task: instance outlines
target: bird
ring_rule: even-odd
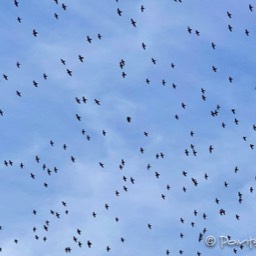
[[[39,163],[40,159],[38,155],[36,155],[35,158],[36,162]]]
[[[72,76],[72,71],[70,69],[66,69],[67,74],[70,76]]]
[[[144,134],[147,138],[149,135],[149,133],[144,131]]]
[[[224,209],[220,209],[219,212],[220,215],[225,215],[225,213],[226,213]]]
[[[57,19],[59,19],[59,15],[56,13],[54,13],[54,17]]]
[[[135,21],[131,18],[130,20],[133,27],[136,27],[136,21]]]
[[[130,176],[130,180],[133,185],[135,183],[135,179],[131,177]]]
[[[34,80],[32,81],[34,86],[37,87],[38,87],[38,82],[37,82]]]
[[[80,55],[78,55],[78,57],[81,63],[82,62],[83,64],[84,58],[84,57]]]
[[[36,30],[37,29],[33,29],[32,33],[34,37],[37,37],[38,33]]]
[[[79,104],[81,104],[81,100],[77,97],[75,97],[76,102]]]
[[[88,42],[91,43],[92,43],[92,38],[89,36],[86,37]]]
[[[62,9],[66,11],[67,9],[67,7],[63,2],[61,6],[62,8]]]
[[[120,68],[121,68],[122,70],[125,65],[125,60],[121,59],[119,63]]]
[[[100,101],[96,99],[94,99],[95,103],[98,105],[100,105]]]
[[[87,245],[90,249],[92,245],[92,242],[89,240],[87,241]]]
[[[60,59],[61,63],[64,65],[66,65],[66,61],[64,59]]]
[[[156,64],[156,60],[153,58],[151,58],[152,63],[155,64]]]
[[[117,12],[119,16],[122,16],[122,11],[118,8],[117,7]]]
[[[77,114],[76,113],[76,117],[78,121],[81,121],[81,116]]]
[[[215,72],[217,72],[217,68],[214,66],[212,66],[212,70]]]
[[[67,253],[71,253],[71,248],[69,247],[65,247],[65,252]]]
[[[83,95],[82,100],[84,104],[85,102],[86,104],[87,100]]]
[[[186,108],[186,104],[182,103],[181,102],[181,107],[185,109]]]
[[[187,176],[187,172],[185,171],[182,172],[183,176],[187,177],[185,176]]]
[[[123,70],[122,75],[122,76],[124,79],[127,75]]]

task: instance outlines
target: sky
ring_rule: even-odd
[[[9,1],[0,1],[0,55],[0,111],[0,142],[0,254],[4,256],[57,256],[69,254],[77,256],[132,255],[147,256],[176,255],[252,255],[256,249],[245,245],[242,249],[237,245],[220,247],[220,237],[229,235],[234,241],[256,238],[255,177],[256,124],[255,107],[256,92],[255,65],[255,21],[256,5],[251,1],[147,0],[139,1],[113,0],[31,1],[27,0]],[[208,236],[215,236],[217,244],[209,248],[206,243]],[[220,209],[225,210],[225,215],[220,215]]]

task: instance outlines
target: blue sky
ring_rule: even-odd
[[[0,118],[1,132],[0,155],[0,194],[1,202],[0,225],[0,238],[1,256],[66,255],[65,248],[70,247],[72,255],[100,255],[145,256],[166,255],[166,250],[170,250],[170,255],[194,255],[221,255],[234,254],[233,249],[237,249],[237,255],[251,255],[255,249],[232,247],[220,248],[218,244],[212,248],[205,246],[204,239],[209,235],[220,236],[227,235],[241,240],[256,236],[255,215],[255,192],[249,192],[255,185],[254,161],[256,148],[251,149],[250,144],[255,145],[255,132],[253,126],[256,122],[254,106],[256,94],[255,68],[255,10],[250,11],[249,4],[253,5],[252,1],[204,1],[194,0],[178,2],[164,0],[124,1],[110,1],[76,0],[56,3],[52,0],[36,1],[20,0],[17,8],[12,1],[1,1],[0,30],[1,35],[0,60],[0,109],[4,112]],[[207,229],[200,243],[197,239],[205,227]],[[122,58],[126,62],[122,70],[118,65]],[[82,243],[81,249],[73,239],[73,235]],[[212,116],[211,111],[215,111],[220,106],[217,116]],[[48,231],[44,230],[45,221],[49,221]],[[238,193],[242,193],[242,203],[238,202]],[[227,214],[220,216],[219,209],[224,209]],[[122,171],[119,167],[123,158],[125,162]],[[87,240],[92,241],[92,247],[88,249]],[[122,16],[117,15],[117,7],[122,11]],[[131,25],[131,18],[136,22],[136,28]],[[84,56],[84,62],[79,61],[78,55]],[[72,77],[67,74],[66,69],[72,70]],[[32,36],[34,28],[38,33],[37,37]],[[193,185],[192,178],[197,180],[198,186]],[[67,7],[66,11],[61,8],[63,2]],[[156,158],[162,151],[164,158]],[[59,219],[51,211],[60,213]],[[233,32],[228,31],[228,25],[232,26]],[[146,50],[142,49],[142,42],[146,44]],[[87,40],[87,36],[93,39],[90,44]],[[232,14],[232,18],[227,17],[227,11]],[[192,30],[191,35],[187,30],[188,25]],[[212,66],[217,67],[217,72],[212,71]],[[95,104],[95,99],[100,100],[100,105]],[[76,120],[76,115],[81,116],[81,121]],[[193,155],[191,143],[197,154]],[[198,37],[195,33],[196,29],[201,33]],[[214,50],[211,46],[212,42],[217,46]],[[206,100],[202,99],[202,87]],[[76,97],[82,101],[79,105],[76,101]],[[208,152],[211,144],[214,152]],[[140,9],[142,4],[145,8],[143,13]],[[123,79],[122,71],[128,75]],[[61,59],[65,60],[66,66],[61,63]],[[5,161],[14,163],[6,166]],[[41,158],[37,164],[35,157]],[[60,15],[57,20],[54,13]],[[126,122],[129,115],[131,122]],[[104,209],[107,202],[109,209]],[[107,252],[107,245],[112,249]],[[249,36],[244,33],[247,28]],[[230,84],[229,77],[234,78]],[[80,236],[77,229],[82,231]]]

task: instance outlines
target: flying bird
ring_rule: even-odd
[[[34,37],[37,37],[38,33],[34,28],[32,32]]]
[[[131,18],[130,20],[133,27],[136,27],[136,21],[135,21]]]

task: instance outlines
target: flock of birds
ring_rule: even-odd
[[[124,214],[134,207],[131,202],[137,201],[133,198],[140,197],[145,193],[143,186],[147,186],[150,191],[151,184],[153,192],[157,189],[158,193],[152,202],[152,207],[161,212],[163,202],[167,205],[166,211],[170,207],[177,212],[178,218],[175,214],[173,228],[169,227],[168,232],[155,231],[161,219],[155,220],[148,211],[141,224],[143,237],[137,236],[137,240],[147,240],[145,232],[153,232],[153,241],[161,240],[171,232],[171,237],[169,237],[165,248],[157,248],[159,241],[155,245],[158,255],[208,255],[210,249],[204,244],[204,239],[212,232],[211,219],[213,215],[211,208],[220,217],[229,216],[232,222],[243,220],[242,209],[243,201],[253,195],[256,177],[252,172],[246,173],[251,177],[246,182],[246,188],[240,187],[234,187],[230,180],[236,179],[227,175],[221,182],[221,186],[216,185],[216,189],[223,191],[224,198],[236,189],[236,199],[231,201],[238,207],[233,209],[223,203],[226,199],[221,197],[220,191],[214,191],[215,182],[214,177],[216,177],[213,171],[202,170],[195,172],[184,169],[171,173],[166,173],[163,169],[170,169],[169,163],[173,161],[181,161],[198,165],[205,161],[219,161],[214,156],[220,149],[219,144],[212,140],[207,144],[200,142],[201,133],[196,123],[189,122],[185,125],[182,121],[187,117],[184,113],[190,109],[193,102],[183,100],[179,93],[183,94],[187,89],[174,82],[170,82],[167,78],[160,78],[157,85],[154,78],[159,77],[153,71],[142,73],[143,77],[140,82],[144,86],[141,90],[141,99],[139,105],[144,104],[143,93],[150,95],[154,100],[159,91],[148,94],[148,90],[154,90],[154,86],[162,90],[169,89],[174,96],[176,111],[167,118],[172,121],[175,128],[172,135],[167,135],[160,143],[170,142],[169,137],[175,140],[175,133],[184,132],[182,136],[187,138],[186,143],[177,144],[176,148],[170,145],[170,150],[163,146],[164,150],[157,150],[150,148],[158,139],[158,134],[138,123],[139,115],[136,109],[129,114],[123,115],[122,120],[117,120],[117,117],[113,116],[112,126],[118,123],[117,127],[118,133],[123,134],[123,139],[127,141],[127,158],[121,154],[126,149],[120,149],[120,157],[118,161],[113,163],[114,159],[102,156],[103,145],[99,141],[115,140],[114,131],[106,129],[110,124],[106,122],[104,127],[95,127],[89,123],[86,113],[90,116],[90,112],[101,111],[107,115],[104,109],[109,107],[105,105],[107,100],[103,94],[95,97],[82,92],[78,95],[67,95],[73,103],[73,109],[77,109],[69,121],[79,132],[74,137],[74,142],[70,139],[61,141],[57,138],[47,139],[47,145],[45,151],[50,155],[61,155],[59,163],[54,160],[47,161],[40,153],[33,155],[28,162],[17,160],[11,157],[4,159],[1,169],[3,175],[11,169],[18,169],[26,176],[24,182],[32,181],[42,194],[46,193],[50,197],[57,180],[61,180],[62,175],[66,178],[63,168],[62,159],[69,159],[63,162],[73,170],[77,170],[74,175],[81,171],[80,167],[83,160],[76,150],[76,136],[82,137],[82,143],[86,142],[86,152],[90,157],[86,160],[88,165],[92,165],[96,160],[97,166],[96,171],[104,177],[109,172],[114,176],[113,180],[117,182],[115,188],[109,186],[110,194],[106,191],[106,200],[98,209],[98,204],[90,205],[89,209],[93,208],[88,217],[89,221],[100,218],[104,215],[111,216],[111,225],[103,228],[100,232],[117,233],[119,223],[126,219],[126,215],[119,215],[118,209]],[[231,131],[242,124],[247,127],[246,133],[243,125],[237,143],[243,142],[248,153],[254,150],[255,146],[251,133],[256,132],[256,122],[251,121],[247,122],[244,117],[239,115],[239,105],[228,107],[218,102],[218,96],[213,95],[209,85],[205,87],[198,84],[195,93],[198,103],[194,103],[196,109],[195,114],[202,109],[203,114],[200,118],[206,123],[201,126],[208,125],[211,130],[213,126],[221,135],[219,128]],[[52,238],[50,234],[58,218],[63,221],[72,219],[73,207],[77,207],[72,200],[60,199],[56,208],[52,208],[47,205],[43,206],[46,212],[44,217],[38,208],[31,208],[28,219],[40,217],[39,225],[31,225],[29,233],[37,241],[43,241],[45,247]],[[76,255],[81,255],[86,247],[86,255],[97,255],[89,253],[94,247],[98,247],[100,255],[107,253],[114,255],[120,255],[115,242],[103,244],[89,237],[87,228],[82,225],[71,228],[67,233],[72,235],[64,238],[65,244],[60,243],[63,251],[57,251],[58,255],[65,253]],[[213,187],[214,198],[207,198],[214,206],[209,206],[210,210],[201,211],[203,207],[197,208],[198,201],[194,204],[195,208],[186,207],[186,212],[179,211],[178,206],[172,205],[177,194],[179,205],[186,204],[187,194],[195,195]],[[126,85],[127,80],[133,77],[129,60],[129,52],[126,57],[119,58],[113,69],[118,71],[115,80]],[[130,17],[125,24],[134,30],[129,33],[138,33],[144,15],[148,12],[154,12],[150,4],[143,3],[136,7],[136,17]],[[59,68],[64,68],[63,80],[74,79],[77,75],[76,64],[72,64],[64,57],[60,56],[56,62]],[[59,7],[58,11],[53,12],[54,22],[61,22],[65,17],[59,12],[72,12],[72,3],[62,3],[58,0],[53,0],[52,3]],[[92,46],[97,40],[103,43],[109,39],[108,32],[100,31],[95,31],[94,36],[90,34],[84,36],[84,42]],[[135,251],[134,245],[128,242],[133,239],[129,233],[118,236],[119,242],[127,253],[122,255],[133,255]],[[231,10],[226,10],[226,14],[220,9],[222,17],[227,24],[225,33],[233,33],[236,29],[232,24],[233,14]],[[3,223],[0,216],[0,252],[5,256],[6,249],[2,243],[6,238],[9,223]],[[185,38],[195,35],[197,37],[204,37],[204,32],[188,24],[181,32]],[[136,50],[150,55],[151,40],[144,40],[136,44]],[[1,82],[2,86],[8,86],[15,80],[5,67],[0,67],[3,72]],[[122,6],[121,0],[115,0],[116,5],[113,11],[114,15],[121,19],[128,13]],[[206,54],[213,55],[222,47],[216,36],[216,41],[209,42]],[[222,84],[228,83],[228,86],[234,86],[240,78],[228,73]],[[191,231],[189,228],[197,229],[193,236],[197,238],[188,246],[193,248],[193,254],[184,241]],[[20,87],[15,90],[15,96],[25,101],[27,100],[27,89]],[[153,56],[145,61],[150,70],[159,64],[160,59]],[[11,247],[24,243],[23,235],[19,233],[11,238],[12,243]],[[180,69],[179,60],[169,62],[168,72],[175,72]],[[40,29],[33,27],[31,33],[31,40],[40,41],[41,33]],[[0,106],[1,123],[7,118],[10,113],[7,106]],[[76,57],[79,64],[84,65],[88,62],[86,54],[79,53]],[[31,82],[33,90],[40,90],[42,82],[32,77]],[[245,245],[231,248],[232,254],[243,255]],[[211,72],[212,77],[222,68],[214,63],[207,67]],[[15,59],[16,67],[20,72],[28,63]],[[51,70],[42,72],[43,81],[48,82],[51,78]],[[126,193],[130,194],[130,205],[125,201],[119,205],[116,200],[122,200]],[[26,22],[26,17],[19,15],[16,21],[20,27]],[[236,164],[231,168],[239,180],[240,167]],[[136,136],[137,141],[133,142],[136,147],[134,152],[128,152],[131,146],[132,136]],[[180,0],[174,0],[173,9],[179,4],[181,8],[187,4]],[[12,8],[20,8],[22,1],[14,0]],[[255,12],[252,4],[248,4],[247,8],[248,14]],[[248,28],[244,28],[244,34],[249,37],[253,34]],[[135,232],[132,236],[136,237],[137,222],[135,213],[134,227]],[[209,105],[205,106],[210,99],[211,108],[206,111]],[[60,232],[65,235],[65,224]],[[163,101],[168,93],[162,93]],[[232,234],[226,234],[229,239],[233,238]],[[112,223],[117,224],[112,232]],[[145,172],[141,174],[140,168],[144,168]],[[156,125],[165,126],[165,122]],[[85,181],[85,186],[92,186]],[[81,223],[84,218],[81,212]],[[116,172],[109,171],[112,167]],[[134,66],[139,65],[134,60]],[[138,204],[143,207],[143,201]],[[114,103],[110,108],[115,109]],[[118,51],[118,49],[111,49],[111,51]],[[161,99],[157,99],[161,106]],[[1,182],[5,182],[4,175]],[[255,89],[251,88],[252,95]],[[150,104],[145,101],[146,107]],[[159,110],[158,105],[153,107]],[[173,243],[174,236],[177,242]],[[135,94],[141,89],[136,89]],[[114,153],[118,154],[119,148]],[[92,176],[98,176],[92,172]],[[83,251],[77,251],[78,247]],[[230,186],[234,189],[229,191]],[[107,44],[101,47],[108,47]],[[143,145],[138,145],[142,141]],[[6,152],[11,156],[11,152]],[[207,197],[207,191],[204,196]],[[119,208],[128,208],[126,210]],[[84,109],[88,107],[88,111]],[[156,122],[152,119],[152,123]],[[95,151],[94,147],[98,147]],[[31,202],[31,206],[35,203]],[[115,204],[120,206],[113,206]]]

